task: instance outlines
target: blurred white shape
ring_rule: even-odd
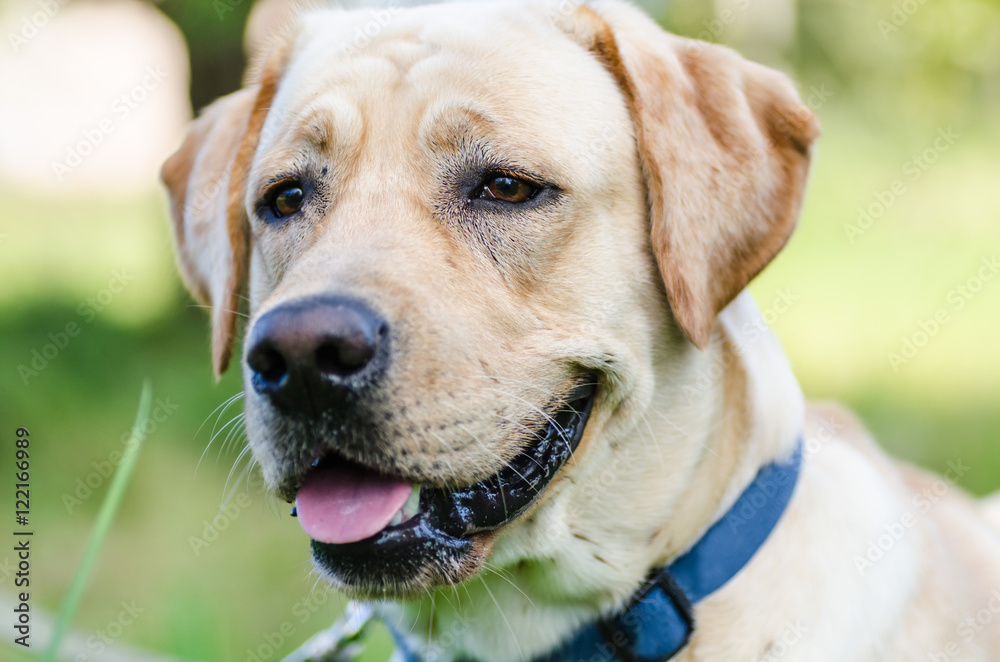
[[[0,99],[0,181],[39,189],[82,190],[104,194],[128,194],[156,186],[158,170],[164,159],[178,146],[191,115],[188,97],[189,64],[183,37],[177,28],[153,6],[132,0],[34,0],[0,4]]]
[[[330,5],[335,6],[332,2],[316,0],[257,0],[250,13],[244,35],[245,53],[251,58],[269,47],[276,38],[284,34],[285,30],[295,22],[295,17],[303,10]]]

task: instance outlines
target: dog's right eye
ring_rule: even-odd
[[[262,204],[258,207],[276,220],[282,220],[299,212],[303,207],[306,195],[303,185],[297,181],[285,181],[271,188],[265,195]]]
[[[524,179],[504,174],[491,174],[480,186],[475,198],[493,201],[506,202],[512,204],[522,204],[529,201],[541,190],[539,186],[529,182]]]

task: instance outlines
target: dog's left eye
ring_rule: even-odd
[[[481,199],[501,201],[515,204],[519,204],[529,201],[539,192],[540,188],[536,185],[522,179],[506,175],[489,177],[481,187],[477,196]]]
[[[304,200],[305,194],[302,188],[297,185],[293,185],[280,191],[275,198],[274,209],[279,217],[288,216],[295,213],[301,209]]]
[[[298,212],[302,209],[306,196],[303,185],[299,181],[282,182],[274,187],[264,196],[262,207],[275,219],[281,220]]]

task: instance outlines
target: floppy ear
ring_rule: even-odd
[[[287,48],[282,47],[268,60],[257,82],[210,105],[192,124],[181,148],[165,162],[160,174],[170,196],[180,271],[188,288],[198,302],[211,308],[213,365],[217,378],[225,372],[231,358],[249,265],[249,224],[244,203],[246,178],[287,57]]]
[[[785,75],[746,60],[728,48],[670,35],[639,11],[616,1],[579,7],[564,27],[585,47],[599,57],[618,82],[626,98],[635,123],[639,155],[647,185],[651,220],[652,244],[673,313],[684,334],[701,349],[708,345],[717,314],[732,301],[783,247],[796,225],[810,160],[810,145],[820,132],[818,121]]]

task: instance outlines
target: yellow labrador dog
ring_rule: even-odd
[[[251,312],[242,356],[249,441],[270,489],[295,505],[319,574],[350,596],[380,600],[407,660],[532,660],[1000,661],[1000,540],[983,507],[936,478],[893,465],[849,416],[831,408],[808,407],[775,339],[763,331],[746,287],[784,245],[796,224],[818,123],[785,76],[720,47],[667,34],[639,10],[615,0],[584,3],[524,1],[442,4],[377,12],[328,10],[305,13],[248,77],[246,88],[206,108],[162,173],[171,195],[181,270],[196,299],[212,307],[214,369],[227,370],[245,295]]]

